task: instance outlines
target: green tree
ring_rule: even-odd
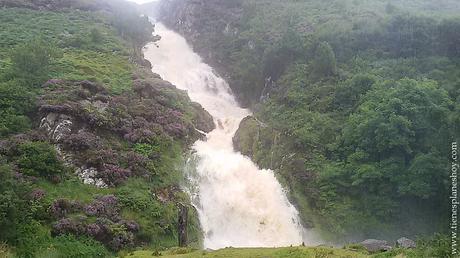
[[[343,130],[343,147],[348,154],[361,150],[369,154],[370,160],[378,161],[395,155],[404,157],[409,160],[416,156],[416,152],[430,152],[434,147],[442,148],[441,139],[448,139],[449,116],[452,103],[446,91],[439,88],[433,81],[419,82],[414,80],[404,79],[399,81],[380,84],[375,91],[369,92],[355,114],[351,115]]]
[[[331,76],[336,74],[337,70],[336,59],[335,54],[332,48],[328,42],[321,42],[318,46],[315,53],[315,57],[313,61],[313,69],[315,72],[316,76],[321,77],[326,77]]]
[[[335,93],[334,98],[334,103],[335,107],[340,109],[347,110],[351,110],[355,108],[359,103],[360,99],[369,91],[376,81],[376,79],[374,76],[367,74],[357,74],[352,78],[346,81],[338,87]]]

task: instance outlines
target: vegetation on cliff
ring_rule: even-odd
[[[115,1],[0,1],[0,66],[0,256],[7,255],[22,257],[105,257],[121,251],[143,246],[158,249],[177,245],[177,223],[178,205],[190,206],[188,197],[180,191],[182,154],[189,145],[202,136],[196,129],[209,132],[213,127],[212,117],[197,104],[191,102],[187,95],[151,72],[149,63],[144,60],[140,48],[152,38],[153,28],[145,17],[141,17],[130,5]],[[201,237],[196,215],[190,211],[189,243],[198,245]]]
[[[298,207],[306,226],[321,229],[324,237],[336,240],[381,237],[391,239],[403,235],[414,236],[427,235],[437,232],[445,233],[448,227],[449,152],[452,140],[458,138],[459,110],[459,72],[460,6],[454,1],[274,1],[270,0],[260,1],[243,0],[219,5],[217,1],[165,1],[163,21],[187,36],[198,51],[228,77],[231,85],[243,104],[251,106],[257,119],[249,118],[244,120],[235,138],[235,147],[250,156],[262,167],[275,169],[290,191],[291,197]]]

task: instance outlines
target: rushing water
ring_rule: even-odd
[[[206,64],[202,60],[191,48],[183,37],[160,24],[156,24],[156,33],[162,37],[159,42],[147,45],[144,51],[145,58],[151,62],[153,66],[152,70],[181,89],[186,90],[192,100],[201,104],[214,118],[217,128],[207,135],[207,141],[197,141],[194,145],[194,158],[190,159],[188,176],[190,184],[187,188],[194,204],[199,213],[200,222],[204,232],[204,248],[216,249],[230,246],[237,247],[266,247],[296,245],[302,243],[303,229],[299,222],[298,213],[294,206],[290,204],[282,187],[275,177],[273,171],[260,169],[248,158],[233,150],[232,139],[242,119],[250,114],[250,111],[239,107],[227,83],[213,72],[212,68]]]

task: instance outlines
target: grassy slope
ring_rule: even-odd
[[[111,25],[110,17],[91,12],[77,11],[70,10],[66,12],[39,11],[15,8],[0,9],[0,56],[3,61],[0,65],[0,70],[8,66],[8,52],[17,45],[28,42],[38,37],[55,44],[62,50],[62,56],[54,63],[52,77],[58,79],[81,80],[90,80],[95,81],[118,93],[131,87],[131,75],[134,69],[133,65],[128,61],[130,52],[127,43],[117,36],[115,29]],[[102,36],[100,42],[93,42],[89,40],[91,30],[97,30]]]
[[[129,43],[118,34],[112,22],[113,18],[110,13],[69,10],[56,12],[14,8],[0,9],[0,81],[6,76],[11,63],[9,56],[12,49],[38,37],[56,45],[61,54],[53,63],[50,78],[75,81],[88,80],[98,83],[109,91],[110,96],[132,96],[133,75],[140,69],[132,60],[132,49]],[[151,161],[155,171],[150,171],[155,177],[150,181],[137,178],[130,179],[119,187],[103,189],[81,183],[72,173],[68,173],[61,182],[57,184],[41,178],[31,186],[43,190],[47,193],[42,202],[45,211],[54,200],[62,198],[79,201],[84,204],[90,204],[96,196],[112,194],[118,196],[122,204],[121,217],[138,221],[140,228],[138,245],[148,246],[154,248],[173,247],[177,242],[176,230],[177,212],[176,201],[187,203],[187,196],[179,192],[174,194],[173,201],[162,203],[151,194],[169,187],[175,187],[182,179],[181,169],[183,148],[186,144],[183,139],[171,139],[171,144],[158,146],[154,144],[150,147],[162,156]],[[188,99],[185,94],[174,89],[163,89],[158,94],[164,98],[164,105],[182,111],[188,116],[193,112]],[[50,238],[50,228],[55,219],[47,219],[39,222],[43,233],[41,241],[33,251],[38,252],[45,257],[60,252]],[[130,151],[139,152],[134,145],[121,138],[101,130],[97,132],[101,137],[106,148],[112,148],[117,152],[125,153]],[[196,218],[190,212],[190,241],[199,242],[199,230]],[[66,94],[75,89],[70,86],[64,93],[53,93],[50,101],[58,105],[66,101]],[[33,93],[38,97],[51,92],[38,88]],[[100,38],[96,43],[90,34],[96,30]],[[4,251],[0,247],[0,258]],[[71,214],[75,216],[83,214]]]

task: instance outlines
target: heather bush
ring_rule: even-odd
[[[63,218],[53,224],[51,232],[52,236],[66,235],[69,234],[78,235],[76,236],[82,235],[86,233],[86,228],[83,221],[82,221],[75,219],[67,218]]]
[[[45,190],[37,188],[38,189],[33,189],[31,193],[30,192],[30,196],[31,200],[35,201],[39,201],[43,199],[46,195],[46,194]]]
[[[125,153],[125,155],[124,159],[126,160],[128,169],[131,170],[133,176],[134,175],[140,177],[144,177],[144,176],[148,175],[148,170],[147,168],[150,161],[149,158],[132,151]]]
[[[141,128],[137,129],[133,129],[129,131],[124,135],[124,139],[125,139],[133,143],[148,143],[152,141],[152,140],[156,135],[156,133],[151,130],[147,128]]]
[[[97,240],[102,240],[104,237],[105,231],[105,227],[97,223],[93,223],[86,225],[86,234],[91,237]]]
[[[99,197],[90,204],[85,206],[84,209],[86,215],[91,216],[95,216],[109,219],[113,221],[118,221],[120,218],[120,214],[119,216],[120,209],[118,201],[118,198],[113,195],[105,195],[107,196],[103,196]]]
[[[69,136],[64,139],[63,140],[63,144],[68,148],[75,151],[79,151],[86,150],[88,149],[97,147],[99,145],[98,140],[99,140],[97,136],[90,132],[86,131],[79,131],[78,133],[69,135]]]
[[[117,166],[109,164],[104,164],[102,170],[98,171],[97,176],[99,178],[103,180],[107,185],[112,187],[117,186],[121,184],[128,179],[131,175],[132,174],[130,170],[121,168]]]
[[[119,223],[125,227],[126,229],[127,230],[134,233],[139,231],[140,227],[138,223],[132,220],[121,220]]]
[[[63,218],[67,216],[68,214],[77,212],[82,210],[83,206],[80,202],[76,201],[72,201],[67,199],[56,199],[51,205],[49,209],[49,214],[56,218]]]
[[[119,251],[120,250],[128,247],[132,247],[134,243],[134,237],[133,233],[125,231],[118,231],[118,232],[114,234],[111,240],[108,244],[109,248],[115,251]]]
[[[99,149],[95,150],[91,149],[86,153],[85,158],[85,163],[89,166],[94,167],[101,170],[103,169],[105,164],[117,165],[120,158],[118,154],[118,153],[111,149],[103,148]]]

